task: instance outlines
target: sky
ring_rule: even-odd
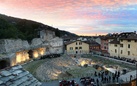
[[[10,16],[26,19],[33,20],[59,29],[62,30],[68,31],[79,35],[90,36],[97,35],[101,35],[109,33],[115,33],[137,31],[137,0],[0,0],[0,13],[3,14]]]

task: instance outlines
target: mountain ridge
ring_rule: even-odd
[[[28,41],[32,40],[32,39],[37,37],[37,30],[44,28],[45,29],[55,31],[55,35],[59,37],[63,37],[65,35],[72,37],[77,37],[77,35],[73,33],[67,31],[61,30],[60,30],[57,28],[44,24],[43,23],[31,20],[19,18],[9,16],[1,14],[0,15],[0,39],[9,38],[15,38],[13,39],[19,38],[24,40],[28,40]]]

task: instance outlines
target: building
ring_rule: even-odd
[[[108,52],[108,45],[109,41],[107,36],[103,36],[99,38],[101,38],[101,50],[107,52]]]
[[[75,41],[65,43],[66,53],[69,54],[85,54],[89,53],[89,44],[85,42],[77,40]]]
[[[90,52],[94,51],[98,51],[102,48],[100,48],[100,44],[98,44],[98,43],[94,41],[91,41],[89,42]]]
[[[136,54],[137,50],[137,36],[136,32],[126,32],[128,33],[123,33],[119,34],[119,37],[118,38],[114,40],[109,43],[109,50],[110,56],[123,57],[132,59],[136,59],[137,61],[137,52]]]

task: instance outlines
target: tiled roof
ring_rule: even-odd
[[[122,39],[127,40],[125,39],[130,40],[137,40],[137,34],[132,34],[128,35],[124,35],[119,38]]]
[[[121,44],[119,43],[121,42],[116,39],[114,39],[114,40],[109,43],[112,44]]]
[[[68,45],[75,42],[80,41],[84,43],[88,44],[90,43],[86,41],[76,40],[72,40],[74,41],[70,41],[63,43],[66,45]]]
[[[95,46],[100,46],[100,44],[94,41],[90,41],[89,43],[92,47],[92,45]]]
[[[32,74],[31,74],[27,71],[22,68],[22,66],[18,65],[16,66],[15,66],[8,68],[0,70],[0,86],[41,86],[41,83],[35,78],[34,78]]]

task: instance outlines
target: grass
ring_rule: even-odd
[[[95,70],[96,71],[98,72],[99,71],[94,68],[89,66],[90,67],[78,67],[74,69],[67,70],[67,72],[73,76],[74,77],[88,76],[90,75],[90,76],[94,74]]]
[[[47,60],[37,60],[30,62],[24,65],[23,64],[23,68],[30,72],[32,75],[37,76],[35,74],[38,67],[46,61]]]

